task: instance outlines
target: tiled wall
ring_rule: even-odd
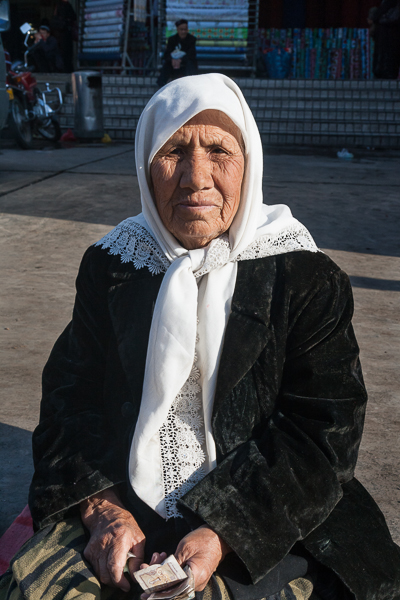
[[[400,147],[400,81],[377,80],[369,81],[313,80],[279,80],[237,79],[239,84],[256,118],[264,144],[296,144],[350,146]],[[156,90],[155,78],[141,77],[103,76],[103,109],[105,129],[113,139],[133,140],[138,118],[148,100]],[[73,111],[72,98],[67,96],[61,119],[62,126],[73,127]]]

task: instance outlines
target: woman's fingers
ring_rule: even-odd
[[[225,555],[230,549],[216,533],[207,526],[202,526],[186,535],[179,544],[176,551],[175,556],[181,566],[189,565],[193,573],[195,584],[195,591],[203,591],[212,575]]]
[[[164,552],[160,553],[157,552],[153,553],[149,566],[153,565],[154,564],[160,564],[167,558],[167,554]]]
[[[133,576],[133,572],[134,573],[142,568],[142,564],[143,558],[140,558],[136,557],[134,558],[129,558],[128,563],[129,573],[130,571],[131,576]]]
[[[139,567],[140,570],[145,569],[155,564],[160,564],[167,558],[167,554],[165,552],[159,553],[155,552],[153,554],[149,564],[147,563],[141,563]]]
[[[111,578],[108,567],[107,560],[108,556],[106,552],[107,551],[102,550],[104,551],[100,553],[98,557],[98,576],[102,584],[109,585],[111,582]]]
[[[130,589],[130,585],[123,572],[125,566],[127,561],[127,554],[131,544],[130,544],[128,539],[125,543],[111,546],[108,555],[107,565],[112,585],[121,589],[127,593]],[[133,561],[138,559],[129,559]]]

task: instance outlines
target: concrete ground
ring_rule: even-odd
[[[39,145],[37,150],[23,151],[3,144],[0,154],[0,275],[2,281],[0,303],[0,369],[1,373],[0,436],[0,535],[25,506],[32,469],[30,438],[39,416],[41,370],[56,338],[70,319],[74,296],[74,281],[82,253],[86,247],[97,240],[121,220],[141,210],[132,145],[121,145],[56,148]],[[400,185],[398,156],[368,153],[350,162],[338,161],[333,151],[314,150],[302,153],[270,149],[265,158],[264,186],[266,203],[287,203],[297,217],[310,229],[320,247],[351,275],[355,298],[355,327],[361,349],[363,367],[370,398],[357,475],[372,494],[385,514],[394,539],[400,543],[399,429],[400,425],[400,324],[399,319],[400,297]]]

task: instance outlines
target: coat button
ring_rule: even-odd
[[[122,405],[121,409],[121,413],[124,418],[128,418],[133,416],[134,412],[134,405],[130,402],[126,402]]]

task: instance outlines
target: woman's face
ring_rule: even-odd
[[[153,159],[151,166],[151,176],[155,201],[161,219],[166,228],[178,239],[182,246],[190,250],[206,246],[210,241],[228,230],[239,207],[244,167],[243,143],[240,131],[236,126],[224,113],[214,110],[208,110],[200,113],[175,132]]]

